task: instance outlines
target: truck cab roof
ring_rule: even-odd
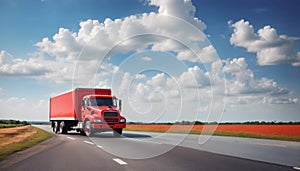
[[[86,97],[85,95],[83,99],[90,98],[88,99],[93,98],[117,98],[115,96],[109,95],[86,95]]]

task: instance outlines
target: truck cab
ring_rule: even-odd
[[[120,135],[122,134],[122,128],[126,127],[125,126],[126,120],[123,116],[122,117],[120,112],[121,106],[121,101],[118,100],[115,96],[107,95],[88,95],[83,98],[82,103],[81,111],[82,119],[84,122],[84,130],[85,134],[89,136],[93,134],[95,132],[100,132],[112,129],[117,133]]]

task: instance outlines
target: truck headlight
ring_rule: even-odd
[[[120,123],[123,123],[127,121],[124,119],[120,119]]]
[[[102,122],[101,119],[94,119],[94,123],[101,123]]]

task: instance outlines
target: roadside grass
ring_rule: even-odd
[[[45,131],[35,127],[33,127],[36,131],[36,133],[34,135],[23,142],[11,144],[5,147],[0,150],[0,160],[4,159],[7,156],[15,152],[21,151],[25,149],[33,146],[43,141],[52,137],[53,136],[49,133]]]
[[[0,129],[3,128],[10,128],[22,126],[25,126],[25,124],[8,124],[0,123]]]
[[[150,132],[157,132],[162,133],[166,132],[171,133],[179,133],[186,134],[184,133],[192,134],[196,134],[201,135],[199,134],[205,135],[224,136],[236,137],[249,138],[267,139],[274,140],[278,140],[291,141],[300,142],[300,136],[294,136],[276,135],[272,135],[258,134],[242,132],[235,132],[217,131],[211,131],[207,130],[203,131],[195,130],[188,131],[190,130],[172,130],[168,131],[159,129],[143,129],[139,128],[139,129],[126,128],[123,130],[127,131],[131,131]]]

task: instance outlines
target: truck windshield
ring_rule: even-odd
[[[111,98],[92,98],[94,99],[90,99],[91,105],[92,106],[115,106],[117,105],[115,100]]]

